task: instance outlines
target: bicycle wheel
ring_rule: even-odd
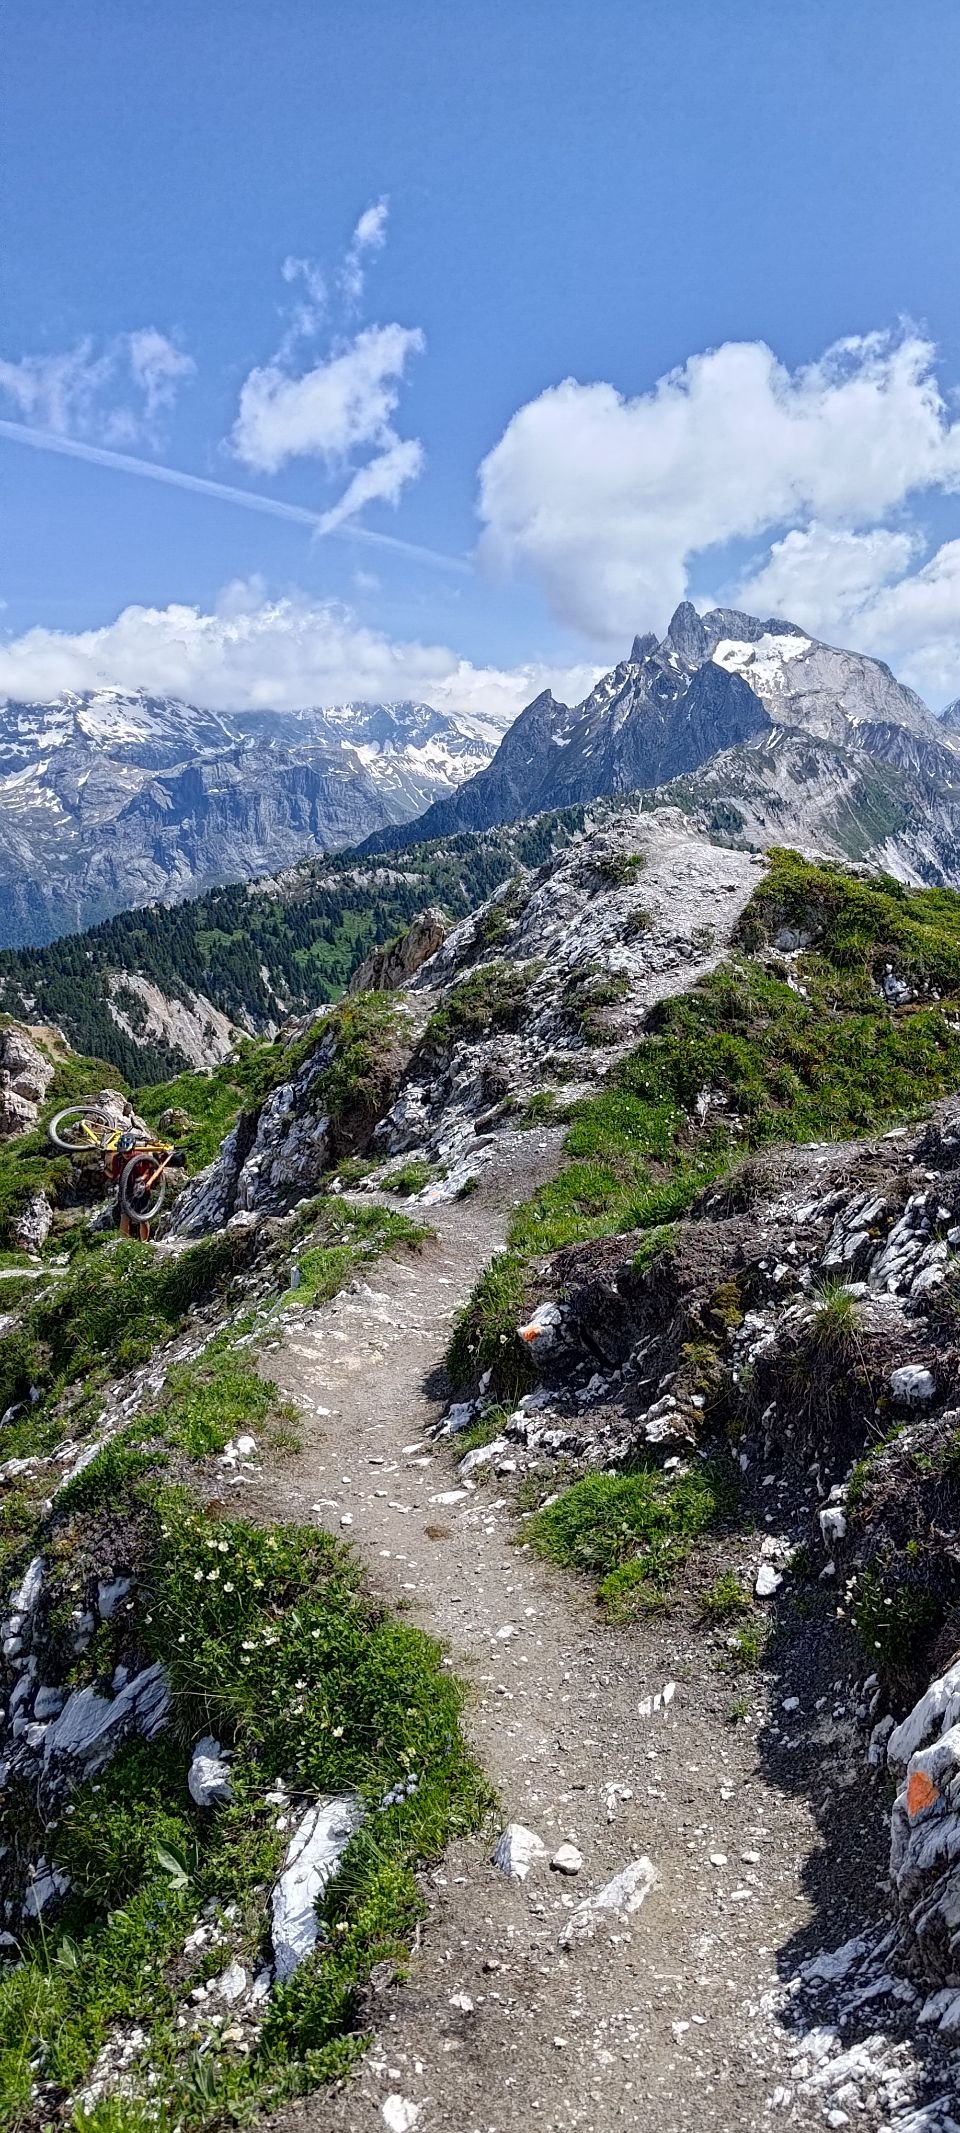
[[[75,1153],[90,1153],[99,1149],[103,1135],[109,1130],[109,1122],[105,1114],[85,1105],[70,1106],[57,1113],[50,1121],[47,1128],[48,1139],[60,1152]]]
[[[120,1210],[133,1222],[138,1223],[153,1221],[163,1207],[165,1195],[165,1173],[155,1176],[156,1164],[152,1156],[140,1152],[134,1154],[124,1167],[120,1180],[119,1193]]]

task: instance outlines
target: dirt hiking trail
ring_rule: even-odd
[[[455,1312],[504,1236],[511,1207],[556,1167],[557,1133],[504,1135],[496,1167],[473,1198],[428,1209],[436,1234],[419,1253],[380,1260],[363,1284],[319,1308],[293,1312],[263,1365],[302,1411],[303,1453],[264,1478],[263,1507],[274,1517],[319,1521],[357,1546],[375,1588],[448,1646],[452,1664],[473,1687],[467,1730],[502,1803],[502,1821],[527,1824],[547,1847],[522,1886],[490,1864],[490,1835],[457,1843],[427,1881],[428,1913],[406,1983],[374,1996],[372,2048],[350,2080],[283,2113],[278,2123],[341,2133],[416,2126],[419,2133],[569,2133],[639,2126],[651,2133],[722,2133],[769,2124],[770,2097],[791,2071],[779,2063],[784,2038],[760,2006],[813,1917],[809,1867],[821,1839],[802,1789],[785,1790],[762,1770],[757,1745],[765,1695],[754,1687],[749,1724],[729,1724],[734,1684],[711,1665],[698,1624],[678,1613],[619,1630],[604,1625],[589,1588],[517,1546],[518,1520],[492,1478],[444,1503],[458,1485],[454,1450],[426,1436],[447,1402],[432,1394]],[[560,1945],[573,1909],[628,1864],[647,1855],[658,1879],[641,1908],[583,1944]],[[794,2093],[773,2125],[823,2126],[822,2110]],[[576,1879],[550,1869],[548,1861],[567,1839],[584,1855]],[[638,1705],[670,1680],[678,1684],[670,1706],[643,1717]],[[831,1946],[855,1928],[841,1905]]]

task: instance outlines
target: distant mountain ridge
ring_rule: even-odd
[[[560,704],[546,691],[521,712],[489,764],[401,831],[374,832],[361,849],[376,853],[411,841],[492,827],[512,819],[637,790],[683,805],[713,832],[757,842],[811,840],[821,851],[878,859],[905,879],[960,884],[960,710],[938,719],[880,660],[824,644],[792,622],[717,608],[702,616],[686,601],[677,608],[662,641],[651,634],[635,638],[630,654],[576,707]]]
[[[404,823],[486,763],[493,747],[470,723],[418,702],[358,703],[292,712],[260,710],[219,713],[142,692],[105,690],[62,695],[50,703],[9,702],[0,708],[0,946],[43,942],[153,900],[183,898],[215,885],[276,871],[307,854],[354,844],[371,830]]]

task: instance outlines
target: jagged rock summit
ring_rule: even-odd
[[[663,791],[680,779],[695,781],[681,796],[689,812],[704,806],[703,827],[759,844],[799,834],[821,849],[864,858],[887,837],[902,836],[905,848],[882,855],[911,879],[960,879],[960,738],[948,715],[941,721],[877,659],[823,644],[792,622],[718,607],[701,616],[690,602],[682,602],[663,637],[637,635],[626,658],[574,709],[542,693],[522,712],[489,765],[399,833],[375,833],[364,849],[495,825],[522,816],[638,789]],[[737,805],[746,788],[755,798],[752,812]],[[714,789],[702,795],[697,780],[707,774]]]

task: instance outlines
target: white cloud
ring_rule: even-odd
[[[323,359],[308,363],[301,343],[317,336],[326,300],[326,283],[313,261],[290,256],[281,269],[287,284],[304,283],[307,297],[296,305],[278,352],[266,364],[253,368],[243,383],[230,442],[234,453],[249,469],[272,475],[294,458],[320,459],[327,473],[348,469],[357,455],[371,454],[353,471],[337,502],[320,516],[320,531],[334,531],[373,500],[397,504],[404,486],[420,474],[425,459],[419,441],[400,439],[392,425],[409,359],[425,346],[421,330],[395,324],[367,326],[346,338],[334,339]],[[388,204],[383,198],[361,214],[337,278],[347,316],[355,311],[363,292],[365,255],[380,250],[386,239]]]
[[[423,449],[418,440],[404,440],[394,437],[381,453],[356,472],[338,502],[323,517],[321,532],[332,531],[357,513],[367,501],[382,500],[396,505],[406,482],[419,476],[424,462]]]
[[[340,275],[340,284],[347,305],[352,308],[359,304],[364,288],[364,253],[380,251],[385,245],[389,207],[385,196],[362,213],[355,227],[347,254]]]
[[[92,337],[83,338],[73,350],[0,362],[0,395],[14,405],[25,422],[62,436],[93,438],[115,446],[152,438],[156,417],[172,408],[181,385],[196,373],[194,361],[154,326],[113,337],[98,354]]]
[[[478,668],[443,645],[392,642],[381,632],[361,625],[347,607],[298,595],[271,599],[257,580],[228,586],[212,613],[178,603],[165,608],[127,607],[107,626],[73,633],[38,627],[0,644],[0,696],[27,701],[48,699],[64,691],[117,687],[178,696],[214,709],[266,708],[289,709],[348,700],[420,698],[500,731],[545,686],[572,703],[586,694],[598,672],[592,664],[566,668],[534,662],[513,670]]]
[[[731,597],[737,605],[761,616],[772,615],[795,621],[822,636],[851,627],[854,618],[873,601],[880,590],[901,576],[923,550],[923,538],[912,532],[876,527],[862,533],[816,523],[804,530],[794,530],[773,544],[763,565],[740,583]]]
[[[815,633],[887,659],[901,677],[935,704],[960,693],[960,540],[947,541],[921,567],[910,570],[926,544],[918,533],[877,527],[861,534],[815,525],[804,531],[795,531],[773,544],[766,562],[735,589],[736,603],[760,614],[774,613],[802,623]]]
[[[480,469],[481,553],[496,566],[531,570],[539,579],[555,612],[603,644],[613,644],[637,626],[660,625],[687,589],[690,560],[735,539],[749,539],[813,519],[840,530],[870,526],[919,490],[960,486],[960,424],[952,422],[935,376],[933,346],[919,334],[857,336],[834,345],[819,361],[790,372],[763,343],[730,343],[694,357],[638,398],[626,399],[609,384],[581,385],[570,378],[519,409]]]
[[[276,362],[252,370],[241,389],[239,411],[232,435],[233,450],[245,465],[260,473],[274,473],[293,457],[316,456],[332,465],[344,462],[358,449],[372,445],[382,450],[396,442],[391,426],[407,359],[424,346],[421,332],[396,325],[367,327],[338,353],[297,377]]]

